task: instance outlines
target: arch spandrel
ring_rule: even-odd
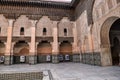
[[[7,28],[9,27],[9,23],[7,19],[2,15],[0,15],[0,24],[1,32],[1,36],[7,36]]]
[[[43,28],[46,28],[47,30],[47,35],[45,36],[52,36],[52,32],[53,24],[49,17],[48,16],[44,16],[38,21],[36,27],[37,25],[36,30],[36,36],[40,36],[38,37],[43,36]]]
[[[109,32],[112,25],[118,18],[119,20],[119,17],[109,17],[109,18],[105,20],[105,21],[102,25],[100,32],[101,45],[109,45],[110,44],[109,37]]]
[[[24,15],[21,15],[17,20],[16,18],[16,22],[15,20],[13,27],[14,25],[13,30],[13,36],[20,36],[20,30],[22,26],[25,30],[25,34],[23,35],[27,36],[31,36],[31,30],[32,24],[29,19],[29,18]]]
[[[64,29],[67,29],[68,34],[67,37],[72,37],[73,35],[72,31],[73,27],[74,27],[72,22],[66,17],[65,17],[59,22],[58,26],[59,32],[58,30],[59,34],[59,37],[64,37]]]

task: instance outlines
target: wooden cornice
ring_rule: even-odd
[[[41,18],[39,17],[46,16],[50,17],[51,20],[55,20],[59,21],[60,20],[64,17],[68,17],[69,19],[73,21],[74,17],[74,11],[70,10],[63,9],[49,8],[44,8],[38,7],[40,8],[32,7],[27,7],[21,6],[23,7],[19,6],[11,6],[5,5],[7,6],[3,5],[1,6],[0,4],[0,14],[2,14],[7,18],[12,19],[10,18],[15,19],[16,19],[21,15],[25,15],[31,19],[38,20]]]
[[[48,16],[51,18],[49,19],[56,20],[60,20],[64,17],[68,17],[72,22],[75,19],[74,14],[75,7],[78,3],[81,0],[74,0],[70,3],[65,3],[53,2],[36,0],[37,1],[31,0],[1,0],[0,3],[0,14],[5,14],[3,15],[7,18],[12,18],[16,19],[21,15],[26,15],[31,19],[36,19],[34,20],[38,19],[37,20],[42,16]]]
[[[0,5],[8,5],[21,6],[30,6],[34,7],[32,6],[37,7],[41,7],[54,8],[68,9],[70,9],[74,7],[69,3],[63,3],[55,2],[43,1],[37,0],[39,1],[27,0],[1,0]]]

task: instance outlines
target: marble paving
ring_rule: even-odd
[[[55,80],[120,80],[120,66],[111,66],[105,67],[95,66],[84,64],[78,63],[74,63],[70,62],[72,63],[62,63],[56,64],[48,63],[44,63],[33,65],[24,64],[10,65],[11,66],[0,65],[0,73],[9,73],[30,72],[43,71],[50,70],[54,79]]]

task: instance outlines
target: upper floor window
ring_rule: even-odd
[[[24,28],[22,26],[20,30],[20,35],[24,35]]]
[[[0,34],[1,32],[1,26],[0,28]]]
[[[64,36],[67,36],[67,30],[68,29],[64,28]]]
[[[45,28],[43,28],[43,35],[46,35],[47,33],[47,29]]]

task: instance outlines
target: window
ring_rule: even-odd
[[[1,32],[1,26],[0,28],[0,34]]]
[[[67,36],[67,29],[65,27],[64,32],[64,36]]]
[[[20,35],[24,35],[24,28],[22,26],[20,30]]]
[[[43,28],[43,35],[46,35],[47,31],[46,28]]]

